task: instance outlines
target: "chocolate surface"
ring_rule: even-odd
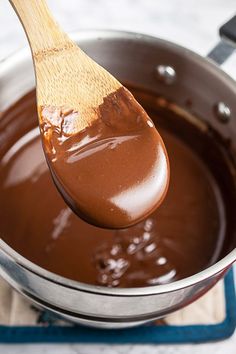
[[[186,143],[174,134],[182,119],[172,112],[163,113],[162,117],[153,111],[148,111],[161,133],[169,154],[171,170],[170,186],[165,199],[161,206],[143,221],[131,228],[120,230],[106,230],[89,225],[76,216],[64,202],[52,181],[42,149],[37,121],[34,93],[30,93],[2,115],[0,122],[1,152],[0,183],[0,231],[4,240],[18,252],[37,264],[60,275],[87,283],[107,286],[134,287],[167,283],[193,274],[205,268],[219,259],[225,239],[225,211],[220,190],[207,165]],[[187,123],[185,128],[187,137],[194,147],[195,138],[202,143],[201,136],[194,135]],[[176,124],[172,124],[171,119],[176,120]],[[20,126],[14,126],[14,122]],[[146,161],[142,161],[145,167]]]
[[[163,142],[153,123],[141,106],[136,102],[128,90],[123,87],[114,93],[106,97],[98,110],[98,118],[92,124],[82,131],[73,135],[70,132],[77,119],[78,112],[71,110],[52,107],[43,107],[40,114],[42,122],[41,127],[47,160],[55,182],[64,199],[77,214],[88,222],[95,225],[114,229],[127,227],[136,223],[151,214],[162,202],[166,194],[169,181],[169,167],[167,155]]]

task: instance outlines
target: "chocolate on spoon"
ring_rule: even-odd
[[[62,31],[52,18],[44,0],[36,1],[10,0],[23,25],[31,47],[35,67],[37,100],[40,126],[45,155],[56,186],[70,207],[82,218],[95,225],[110,228],[123,228],[134,224],[146,217],[156,209],[164,199],[169,184],[169,167],[167,154],[163,142],[152,121],[127,89],[109,73],[90,58]]]

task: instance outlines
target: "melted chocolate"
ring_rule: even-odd
[[[104,103],[98,109],[98,118],[90,126],[76,134],[70,134],[77,119],[78,112],[52,107],[44,107],[40,114],[42,122],[41,127],[46,155],[54,180],[65,200],[78,215],[90,223],[95,225],[114,229],[127,227],[136,223],[148,216],[162,203],[167,191],[169,180],[169,170],[167,154],[162,140],[150,118],[129,92],[123,87],[104,99]]]
[[[162,135],[170,157],[171,173],[170,186],[166,197],[161,206],[142,222],[127,229],[113,231],[101,229],[88,224],[77,217],[64,202],[53,183],[43,154],[37,122],[34,93],[30,93],[2,115],[0,122],[1,152],[0,185],[0,232],[5,241],[21,254],[37,264],[60,275],[86,283],[108,286],[133,287],[167,283],[193,274],[215,262],[219,258],[225,235],[224,223],[225,217],[221,194],[217,185],[207,166],[193,150],[175,135],[168,126],[175,127],[179,124],[168,124],[176,116],[171,112],[161,117],[154,112],[149,113]],[[196,141],[190,130],[187,128],[189,140]],[[15,121],[21,129],[13,126]],[[161,129],[160,122],[164,122]],[[146,166],[146,161],[141,162]],[[93,190],[88,192],[97,193]]]

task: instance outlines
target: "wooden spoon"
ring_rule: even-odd
[[[44,149],[49,166],[56,185],[66,201],[79,216],[96,225],[113,228],[125,227],[134,224],[152,212],[162,201],[167,190],[169,178],[168,161],[164,145],[152,122],[143,109],[136,101],[130,92],[117,80],[103,68],[86,55],[60,28],[53,19],[44,0],[10,0],[10,1],[22,23],[30,43],[35,68],[38,111]]]

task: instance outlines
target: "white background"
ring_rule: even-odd
[[[89,28],[122,29],[150,34],[176,42],[204,55],[218,42],[217,30],[219,26],[236,13],[236,0],[116,0],[49,0],[50,7],[58,21],[67,32],[83,28]],[[202,353],[213,354],[236,354],[236,333],[230,340],[212,344],[175,346],[157,346],[145,345],[141,346],[127,345],[120,346],[102,345],[72,345],[68,344],[60,345],[0,345],[0,354],[35,354],[42,353],[71,354],[77,353],[84,354],[120,354],[124,353],[135,354],[197,354]],[[11,53],[27,44],[22,28],[7,0],[0,0],[0,59],[5,57]],[[223,68],[236,78],[236,59],[234,55]]]

